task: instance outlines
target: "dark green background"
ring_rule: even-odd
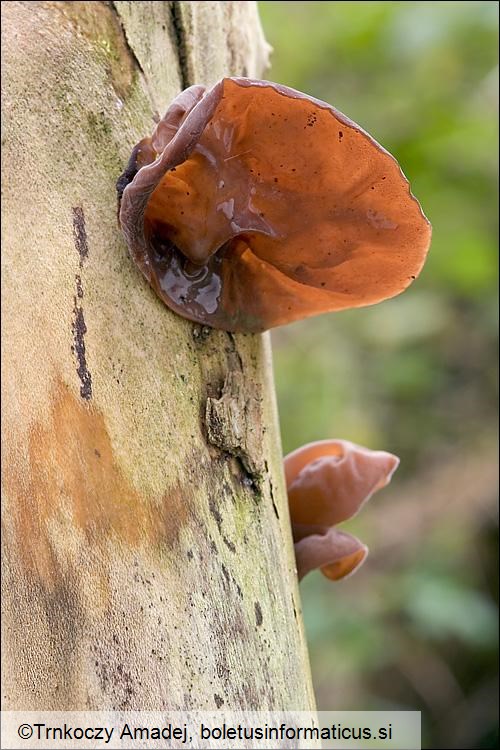
[[[285,453],[308,441],[337,436],[398,454],[403,461],[390,487],[375,496],[359,518],[348,524],[372,549],[366,564],[354,578],[333,585],[315,571],[300,586],[319,709],[413,709],[422,711],[424,747],[489,748],[497,747],[497,370],[497,176],[498,4],[494,2],[259,2],[266,37],[273,47],[272,66],[265,76],[326,100],[360,124],[398,159],[433,226],[433,242],[427,263],[419,279],[402,296],[373,307],[323,316],[279,329],[272,334],[283,444]]]

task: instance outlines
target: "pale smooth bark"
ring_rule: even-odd
[[[268,338],[260,335],[233,335],[199,327],[175,315],[158,300],[131,261],[117,225],[115,183],[135,143],[154,128],[154,118],[183,86],[196,82],[209,84],[226,74],[260,76],[268,55],[254,2],[3,2],[3,437],[3,688],[5,709],[57,710],[193,708],[310,709],[314,706],[301,615],[282,466]]]

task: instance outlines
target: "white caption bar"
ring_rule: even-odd
[[[419,712],[405,711],[361,712],[250,712],[221,710],[214,712],[10,712],[2,712],[2,747],[11,750],[72,750],[76,748],[80,750],[124,750],[139,748],[175,749],[236,750],[243,748],[270,750],[276,748],[339,750],[362,750],[370,748],[385,750],[421,750],[421,721]]]

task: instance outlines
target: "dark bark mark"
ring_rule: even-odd
[[[228,369],[237,369],[243,373],[243,363],[242,358],[239,352],[235,336],[232,332],[226,332],[230,343],[230,348],[225,350],[228,355]]]
[[[213,329],[208,326],[204,326],[197,324],[193,324],[192,333],[192,338],[196,344],[204,344],[208,339]]]
[[[224,700],[217,694],[214,694],[214,698],[216,705],[218,709],[224,704]]]
[[[80,379],[80,394],[83,399],[90,400],[92,396],[92,378],[87,366],[86,358],[85,337],[87,330],[81,301],[84,295],[81,274],[75,274],[75,290],[72,327],[73,341],[72,350],[77,358],[77,373]],[[72,210],[73,216],[73,233],[75,246],[79,257],[79,268],[82,269],[89,252],[83,209],[75,206]]]
[[[270,490],[270,495],[273,509],[277,519],[279,520],[279,515],[277,507],[275,502],[274,495],[272,480],[270,478],[269,482]]]
[[[75,275],[76,295],[78,299],[82,299],[83,297],[83,288],[81,278],[82,277],[78,274]]]
[[[230,669],[223,663],[222,658],[216,661],[216,670],[217,676],[221,679],[226,680],[224,681],[229,682],[230,673]]]
[[[223,542],[228,548],[231,552],[235,553],[236,549],[235,545],[226,537],[222,530],[222,517],[215,505],[213,498],[209,498],[209,509],[211,514],[215,520],[217,524],[218,530]]]
[[[81,382],[80,389],[80,394],[83,399],[90,400],[92,396],[92,380],[91,375],[87,368],[85,344],[84,337],[87,330],[82,307],[78,306],[76,297],[75,296],[73,312],[74,316],[72,326],[73,338],[74,342],[72,349],[76,356],[77,360],[77,372]]]
[[[222,540],[229,550],[234,553],[236,552],[236,548],[234,544],[224,535],[222,535]]]
[[[222,533],[222,517],[215,505],[213,498],[209,498],[209,509],[211,514],[216,521],[219,533]]]
[[[179,67],[182,89],[188,88],[191,84],[189,73],[187,45],[186,42],[186,34],[182,17],[182,11],[180,2],[175,1],[170,4],[172,27],[175,41],[178,53]]]
[[[229,586],[230,584],[230,577],[227,569],[223,563],[221,566],[221,567],[223,575],[227,585]]]
[[[257,627],[261,626],[263,621],[263,617],[262,610],[260,606],[259,602],[255,602],[254,606],[255,610],[255,615]]]
[[[269,466],[267,460],[264,463],[266,476],[268,477],[269,482],[270,496],[273,509],[277,519],[279,520],[279,513],[275,501],[274,494],[274,490],[271,475],[269,470]]]
[[[244,456],[236,455],[235,460],[239,470],[240,480],[243,487],[248,488],[254,493],[254,499],[258,502],[261,498],[260,475],[251,471],[249,468]]]
[[[88,256],[89,252],[87,239],[83,209],[80,207],[75,207],[72,209],[73,215],[73,231],[75,246],[79,255],[79,265],[81,269],[84,262]]]
[[[234,577],[234,576],[231,577],[227,569],[223,563],[221,567],[223,575],[225,580],[225,585],[224,583],[225,588],[230,586],[232,580],[233,585],[236,589],[238,596],[243,600],[243,593],[241,588]]]
[[[118,709],[123,711],[132,709],[134,701],[134,689],[136,682],[134,675],[130,672],[119,662],[113,653],[114,658],[110,658],[110,649],[104,643],[96,643],[91,645],[91,651],[93,658],[96,677],[103,693],[112,698],[116,704]],[[114,634],[113,639],[114,644],[119,645],[118,638]]]

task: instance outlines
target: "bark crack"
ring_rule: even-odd
[[[179,69],[181,81],[182,89],[188,88],[191,84],[189,72],[187,44],[187,37],[182,12],[181,3],[177,0],[172,0],[170,7],[171,13],[172,27],[178,53]]]
[[[76,291],[74,297],[72,329],[73,337],[73,344],[71,348],[77,360],[77,373],[81,382],[80,389],[80,394],[83,399],[90,400],[92,396],[92,377],[87,365],[85,339],[87,328],[85,321],[83,307],[83,298],[84,294],[81,274],[75,274]],[[85,261],[89,253],[84,214],[82,207],[73,207],[73,235],[75,246],[79,256],[79,269],[82,270]]]
[[[208,397],[205,409],[205,421],[208,442],[220,450],[233,456],[237,459],[248,481],[248,485],[259,491],[263,472],[261,454],[261,442],[262,438],[258,413],[258,404],[244,396],[244,374],[239,370],[229,369],[219,399]]]
[[[125,46],[134,64],[137,68],[143,80],[146,91],[152,105],[153,110],[156,111],[156,103],[153,94],[149,85],[148,77],[134,49],[131,41],[127,33],[126,26],[120,11],[115,2],[111,2],[110,6],[116,18],[118,24],[123,36]]]

